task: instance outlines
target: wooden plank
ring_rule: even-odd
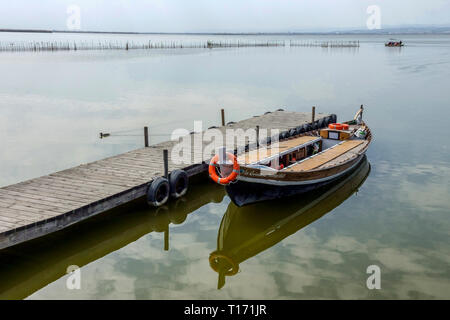
[[[18,223],[22,222],[23,220],[18,218],[16,215],[16,217],[12,217],[7,215],[2,215],[0,212],[0,221],[3,221],[17,224]]]
[[[115,186],[103,183],[96,181],[97,182],[92,181],[88,181],[79,177],[65,177],[61,175],[57,174],[52,174],[48,176],[42,177],[41,181],[44,180],[49,184],[53,182],[63,184],[69,186],[74,186],[78,188],[84,189],[88,191],[98,191],[109,194],[111,192],[117,192],[123,188],[119,186]]]
[[[58,181],[65,182],[68,186],[73,185],[81,188],[86,187],[86,189],[90,188],[96,191],[103,191],[104,193],[111,194],[117,193],[123,191],[127,187],[115,185],[103,183],[98,181],[88,180],[82,178],[75,175],[70,176],[70,177],[62,175],[56,174],[52,174],[47,177],[49,180],[53,179]]]
[[[154,176],[156,172],[160,172],[160,168],[155,166],[151,167],[152,166],[145,167],[147,168],[141,167],[137,167],[136,165],[122,161],[117,160],[117,161],[106,162],[106,161],[100,164],[101,166],[114,168],[115,169],[120,170],[125,173],[129,171],[133,173],[138,174],[145,176]]]
[[[20,211],[27,211],[31,213],[38,213],[48,215],[49,217],[61,214],[60,210],[55,212],[53,208],[48,208],[46,205],[43,209],[41,205],[36,205],[28,203],[23,202],[17,203],[18,202],[5,201],[4,199],[0,199],[0,208],[3,208],[16,209]]]
[[[137,174],[146,176],[146,175],[151,174],[156,170],[160,170],[161,164],[155,162],[159,160],[149,160],[149,163],[146,164],[143,162],[128,158],[122,157],[117,159],[106,161],[101,163],[97,163],[94,165],[100,165],[106,167],[115,167],[122,170],[127,170],[124,172],[129,172]]]
[[[160,165],[161,165],[160,161],[162,161],[158,155],[158,157],[154,156],[150,156],[144,160],[142,160],[138,158],[122,156],[118,156],[117,158],[110,159],[106,159],[103,161],[97,162],[93,164],[99,164],[103,165],[109,163],[121,163],[131,165],[133,166],[135,171],[146,171],[150,170],[156,166],[156,167]]]
[[[76,168],[78,169],[67,172],[57,174],[57,176],[65,176],[70,177],[75,176],[91,181],[100,182],[105,183],[110,185],[129,186],[133,186],[142,184],[149,181],[149,179],[140,178],[136,178],[129,176],[121,176],[113,175],[109,172],[102,171],[85,168]]]
[[[269,147],[261,148],[247,152],[243,154],[238,156],[238,161],[242,163],[246,163],[247,164],[255,162],[271,156],[273,151],[269,144]],[[282,152],[286,150],[306,143],[315,140],[319,138],[315,136],[301,136],[301,137],[279,142],[278,152]]]
[[[33,213],[6,208],[0,208],[0,215],[14,218],[17,217],[25,221],[31,222],[35,222],[46,219],[54,216],[48,216],[37,213]]]
[[[338,164],[344,161],[346,161],[353,157],[357,156],[358,154],[369,142],[368,140],[365,140],[365,142],[359,145],[345,153],[345,154],[338,157],[316,168],[320,169],[325,168],[326,168],[337,165]]]
[[[21,226],[28,224],[26,223],[13,223],[0,220],[0,226],[9,228],[10,229],[14,229]]]
[[[151,175],[149,170],[149,174],[143,174],[135,171],[129,170],[124,171],[122,167],[112,164],[106,164],[102,165],[96,164],[90,164],[85,167],[82,168],[88,170],[93,170],[114,176],[123,177],[131,177],[137,179],[146,179],[151,178]]]
[[[31,182],[25,185],[14,185],[14,187],[19,189],[24,188],[36,188],[47,191],[51,193],[58,192],[66,192],[72,194],[78,195],[80,197],[101,198],[106,197],[111,195],[111,192],[102,191],[95,189],[87,188],[86,186],[80,187],[76,185],[72,184],[68,184],[67,182],[62,182],[55,179],[47,180],[43,178],[42,180],[36,181]],[[4,188],[11,188],[9,186]]]
[[[311,170],[320,166],[340,156],[346,152],[350,150],[363,143],[366,140],[347,140],[332,148],[328,149],[317,155],[307,159],[285,170],[286,171],[306,171]]]
[[[118,158],[119,159],[114,159],[105,161],[101,163],[103,165],[114,164],[117,166],[121,166],[124,170],[128,169],[129,170],[134,170],[135,172],[139,172],[143,174],[157,170],[160,170],[160,168],[162,164],[158,164],[154,162],[147,165],[140,164],[131,160],[122,159]]]
[[[113,181],[104,176],[92,173],[88,175],[80,172],[73,172],[71,173],[60,173],[52,175],[52,177],[56,176],[71,179],[77,179],[86,183],[100,183],[104,185],[103,189],[104,188],[119,187],[123,190],[125,190],[145,182],[139,182],[133,183],[131,180],[130,182],[117,180]]]
[[[13,185],[5,188],[6,190],[10,190],[19,192],[23,192],[27,194],[39,196],[43,196],[52,195],[59,199],[75,201],[82,203],[91,202],[98,200],[98,197],[90,196],[83,196],[72,193],[60,191],[61,190],[53,190],[40,187],[36,187],[33,185],[29,185],[25,188],[17,188]]]
[[[44,216],[48,218],[53,217],[56,215],[59,215],[59,213],[51,212],[46,211],[34,208],[28,208],[24,209],[20,208],[17,208],[17,205],[7,207],[4,203],[0,203],[0,212],[5,212],[17,215],[24,215],[28,216],[32,218],[38,215],[40,216]]]
[[[41,194],[37,195],[32,193],[26,192],[29,190],[25,189],[21,190],[22,191],[17,191],[9,189],[0,189],[0,195],[5,194],[7,194],[19,199],[19,198],[32,199],[43,201],[47,201],[50,203],[56,202],[67,205],[81,206],[86,205],[86,201],[82,202],[74,199],[62,199],[64,198],[57,197],[53,194],[49,194],[43,195]]]
[[[0,192],[0,198],[4,202],[10,202],[15,203],[19,202],[34,203],[44,206],[48,208],[52,207],[59,208],[67,208],[68,206],[77,207],[84,205],[84,203],[72,202],[65,200],[52,198],[49,196],[39,196],[27,195],[23,193],[16,192],[14,191],[1,189]]]
[[[4,194],[0,194],[0,201],[6,204],[10,204],[12,206],[18,204],[43,210],[50,210],[54,212],[63,213],[70,211],[78,206],[67,206],[55,203],[56,204],[52,204],[45,201],[38,200],[20,197],[14,197]]]
[[[133,171],[128,170],[114,164],[108,164],[101,166],[96,166],[98,165],[80,168],[83,172],[89,173],[91,172],[104,175],[111,178],[124,180],[131,181],[138,181],[139,185],[143,181],[147,182],[153,179],[154,175],[155,176],[153,171],[149,171],[146,173],[137,173]]]

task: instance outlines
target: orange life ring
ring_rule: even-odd
[[[349,129],[349,125],[347,124],[342,124],[342,129],[344,130],[348,130]]]
[[[237,161],[237,158],[232,154],[227,152],[226,155],[227,155],[227,159],[233,162],[233,171],[226,177],[219,177],[216,171],[216,169],[217,163],[219,159],[219,155],[216,154],[211,160],[209,166],[209,175],[214,182],[224,185],[228,184],[236,179],[239,173],[240,167]]]
[[[332,123],[331,125],[330,123],[328,127],[331,129],[341,130],[343,129],[343,125],[339,123]]]

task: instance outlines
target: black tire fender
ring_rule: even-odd
[[[312,125],[310,124],[306,124],[304,125],[305,131],[305,132],[309,132],[309,131],[313,130]]]
[[[331,116],[331,120],[332,122],[330,123],[337,123],[337,118],[336,114],[332,114]]]
[[[321,118],[320,120],[319,118],[318,124],[318,128],[322,128],[326,126],[325,123],[326,123],[326,119],[325,118]]]
[[[189,184],[189,180],[188,176],[186,172],[182,170],[175,170],[170,173],[169,179],[170,191],[170,196],[173,198],[177,199],[185,195],[188,189]]]
[[[159,177],[152,181],[147,191],[147,203],[151,206],[158,207],[166,203],[169,197],[170,192],[170,188],[169,183],[167,179],[162,177]]]

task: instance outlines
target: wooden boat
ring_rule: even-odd
[[[220,225],[217,238],[217,249],[210,254],[209,260],[211,268],[219,274],[218,289],[224,286],[226,276],[232,276],[237,274],[241,263],[275,245],[287,237],[332,211],[357,191],[364,182],[370,173],[370,164],[365,156],[359,166],[350,175],[338,179],[334,184],[323,187],[308,193],[303,197],[274,201],[266,203],[260,203],[240,208],[230,203]]]
[[[326,128],[311,130],[307,132],[293,136],[278,143],[278,148],[272,144],[268,146],[249,151],[234,158],[234,174],[233,179],[226,178],[226,190],[230,198],[237,206],[241,206],[261,201],[281,198],[295,195],[313,190],[331,183],[337,179],[350,172],[356,168],[363,158],[372,138],[371,131],[362,119],[363,109],[362,105],[353,120],[338,124],[329,124]],[[217,164],[217,155],[210,164],[210,176],[217,182],[222,183],[224,177],[215,179]],[[227,172],[223,165],[218,171]],[[239,171],[236,164],[239,163]]]

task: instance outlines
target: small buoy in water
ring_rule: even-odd
[[[189,182],[188,176],[186,172],[182,170],[175,170],[170,173],[169,179],[170,191],[171,198],[172,197],[176,199],[181,197],[185,195],[188,189],[188,180]]]
[[[158,177],[151,183],[148,189],[147,194],[147,201],[149,205],[156,207],[158,207],[166,203],[169,197],[169,193],[170,188],[169,183],[167,179],[162,177]]]

